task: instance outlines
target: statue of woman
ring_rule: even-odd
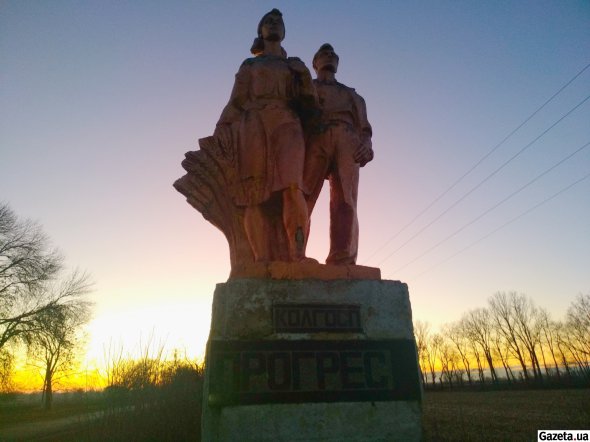
[[[240,188],[234,197],[235,204],[244,208],[244,228],[256,262],[263,262],[277,260],[304,261],[309,220],[303,185],[303,172],[305,157],[305,145],[302,121],[317,107],[317,98],[309,70],[299,58],[287,57],[281,43],[286,33],[281,12],[274,9],[262,17],[258,27],[258,35],[251,50],[255,57],[244,60],[238,72],[230,99],[217,124],[214,136],[226,145],[232,144],[236,147]],[[283,230],[277,235],[276,230]]]

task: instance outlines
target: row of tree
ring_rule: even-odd
[[[535,305],[531,298],[523,294],[498,292],[490,298],[487,306],[469,311],[457,321],[443,326],[439,332],[432,332],[429,323],[418,321],[414,324],[414,329],[423,384],[427,387],[442,383],[450,386],[521,381],[532,383],[552,382],[565,383],[574,380],[590,382],[590,294],[578,296],[569,307],[564,321],[553,320],[546,310]]]
[[[201,404],[204,375],[203,364],[186,356],[182,357],[179,351],[175,350],[171,359],[165,355],[163,344],[156,344],[152,334],[144,344],[140,343],[139,354],[125,354],[122,346],[109,345],[104,354],[104,379],[106,383],[104,394],[107,409],[95,433],[100,440],[200,440]]]
[[[91,303],[85,298],[92,286],[87,274],[76,271],[65,277],[63,256],[51,244],[39,225],[28,220],[19,219],[7,204],[0,204],[0,391],[8,389],[16,353],[25,350],[30,362],[37,365],[44,373],[43,395],[45,407],[51,408],[54,376],[73,364],[80,341],[80,328],[90,319]]]

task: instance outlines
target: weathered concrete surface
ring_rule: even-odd
[[[412,317],[407,285],[398,281],[370,280],[291,280],[231,279],[226,283],[218,284],[214,295],[210,341],[241,340],[355,340],[400,339],[413,340]],[[419,400],[403,401],[290,403],[210,407],[208,403],[209,385],[209,374],[207,371],[204,391],[202,439],[206,441],[337,441],[341,442],[380,441],[418,441],[421,437],[421,406]],[[359,305],[363,332],[336,333],[332,332],[298,333],[274,333],[272,321],[272,305],[279,303],[326,303]]]
[[[366,442],[387,441],[419,441],[421,433],[416,429],[416,422],[420,422],[421,410],[418,401],[410,402],[393,402],[353,403],[281,404],[234,407],[225,407],[220,415],[219,440],[224,442],[243,441],[285,442],[300,441]]]
[[[346,338],[357,339],[413,339],[412,317],[407,285],[398,281],[372,280],[337,280],[333,281],[305,280],[282,281],[278,280],[236,279],[223,284],[218,284],[214,295],[210,339],[344,339],[343,334],[321,333],[289,335],[284,333],[278,334],[273,333],[271,314],[272,304],[279,302],[302,303],[326,302],[344,304],[358,304],[361,309],[361,321],[365,333],[348,335]]]

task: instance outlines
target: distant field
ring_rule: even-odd
[[[590,389],[556,390],[444,392],[426,392],[423,404],[424,441],[537,441],[537,429],[590,429]],[[200,440],[194,421],[185,428],[178,413],[166,419],[160,414],[149,417],[148,423],[139,413],[130,413],[115,415],[79,423],[75,426],[55,426],[44,434],[25,438],[29,440],[68,441],[127,440],[125,434],[133,434],[137,441],[146,440],[141,435],[152,434],[168,435],[171,440]],[[64,397],[56,401],[56,410],[45,414],[36,401],[29,400],[14,402],[9,406],[7,401],[0,405],[0,440],[3,440],[1,429],[34,422],[41,423],[68,416],[91,412],[104,407],[99,395],[95,394],[86,398],[82,395]],[[198,413],[198,401],[194,401],[186,412],[191,415]],[[45,423],[42,427],[50,429]]]
[[[590,429],[590,389],[569,389],[565,390],[492,391],[480,392],[426,392],[423,404],[423,428],[425,441],[470,441],[494,440],[517,441],[537,441],[537,429]]]

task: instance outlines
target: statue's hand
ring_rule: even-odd
[[[373,159],[374,155],[372,148],[372,143],[370,139],[369,139],[362,142],[356,150],[353,155],[353,159],[360,164],[360,168],[364,166]]]

